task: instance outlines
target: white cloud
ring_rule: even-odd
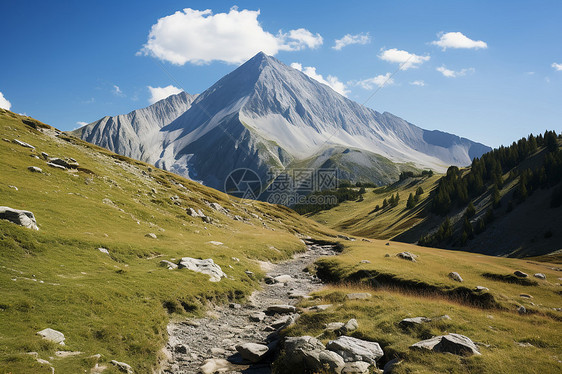
[[[150,92],[151,96],[149,99],[150,104],[154,104],[154,103],[167,97],[174,94],[177,94],[183,91],[183,90],[172,85],[168,85],[170,86],[162,87],[157,87],[147,86]]]
[[[303,67],[302,64],[294,62],[296,63],[291,63],[291,67],[302,72],[311,78],[317,81],[330,87],[335,91],[344,96],[346,96],[349,92],[346,88],[345,84],[336,77],[329,74],[326,79],[320,74],[317,73],[315,67]]]
[[[442,74],[444,74],[442,75],[448,78],[454,78],[458,77],[463,76],[469,73],[473,73],[475,70],[474,68],[467,68],[456,71],[448,69],[444,66],[442,66],[435,69]]]
[[[239,11],[237,7],[232,7],[228,13],[221,13],[213,14],[210,9],[202,11],[186,8],[171,15],[160,18],[151,28],[147,42],[137,54],[149,55],[176,65],[183,65],[188,62],[195,64],[204,64],[216,60],[235,64],[242,63],[260,51],[273,56],[280,51],[295,51],[307,48],[316,48],[323,44],[323,38],[318,34],[314,34],[303,28],[292,30],[286,33],[280,31],[275,35],[264,30],[258,21],[259,11],[243,10]]]
[[[115,96],[117,96],[121,97],[125,96],[123,92],[121,90],[119,86],[115,85],[113,85],[113,89],[112,91]]]
[[[553,63],[551,66],[557,71],[562,71],[562,63]]]
[[[370,90],[375,86],[377,86],[380,88],[386,85],[391,85],[395,82],[394,81],[391,77],[391,73],[387,73],[383,75],[378,75],[374,77],[358,81],[353,84],[360,86],[365,89]]]
[[[370,43],[371,39],[369,33],[361,33],[355,35],[347,34],[340,39],[335,39],[335,44],[332,48],[336,50],[340,50],[344,47],[348,45],[357,44],[364,45]]]
[[[81,121],[77,121],[76,124],[78,126],[76,126],[72,129],[75,130],[87,125],[89,123]]]
[[[406,70],[412,68],[416,68],[424,62],[429,60],[431,56],[421,56],[414,54],[412,54],[406,51],[393,48],[394,49],[383,50],[379,56],[380,59],[390,62],[395,63],[401,64],[401,70]]]
[[[3,95],[1,91],[0,94],[0,108],[7,109],[5,110],[10,110],[11,106],[11,104]]]
[[[442,33],[437,34],[440,39],[431,43],[440,47],[444,50],[448,48],[465,49],[487,49],[487,43],[481,40],[477,41],[470,39],[460,32],[450,32],[446,33],[440,32]]]
[[[425,82],[422,80],[418,80],[410,82],[410,85],[420,86],[421,87],[425,86]]]

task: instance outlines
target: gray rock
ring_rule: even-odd
[[[332,332],[340,330],[344,325],[344,323],[342,322],[332,322],[327,324],[326,323],[325,330],[331,332]]]
[[[451,333],[451,334],[433,337],[433,338],[421,341],[410,346],[411,349],[424,349],[439,352],[445,352],[460,355],[470,355],[475,354],[480,355],[479,349],[472,340],[465,336],[458,334]]]
[[[211,282],[218,282],[223,278],[228,276],[222,271],[220,266],[214,263],[213,259],[206,259],[202,260],[189,257],[185,257],[180,260],[178,266],[180,269],[185,268],[189,270],[209,275]]]
[[[326,304],[322,305],[316,305],[309,308],[310,310],[319,311],[324,311],[332,307],[332,304]]]
[[[102,247],[98,247],[100,248],[97,248],[99,252],[100,251],[102,253],[109,255],[109,253],[108,249]]]
[[[522,293],[523,294],[518,295],[521,297],[530,299],[534,297],[532,296],[531,295]]]
[[[65,167],[51,162],[48,162],[47,164],[48,166],[62,170],[68,170]]]
[[[399,326],[403,328],[411,328],[415,326],[421,325],[432,321],[430,318],[424,317],[415,317],[411,318],[406,318],[402,320],[399,322]]]
[[[266,345],[254,343],[245,343],[236,346],[236,349],[244,359],[256,364],[258,362],[268,353],[269,349]]]
[[[403,361],[399,360],[401,359],[395,358],[386,363],[383,369],[383,374],[391,374],[396,366],[400,364]]]
[[[296,290],[292,291],[291,290],[288,294],[289,299],[307,299],[311,298],[307,293],[306,291]]]
[[[165,267],[170,270],[177,269],[178,267],[179,266],[170,261],[166,260],[161,260],[159,263],[159,264],[161,267]]]
[[[341,327],[338,331],[339,334],[343,335],[350,332],[355,331],[358,327],[358,323],[356,319],[351,319]]]
[[[527,311],[525,307],[521,305],[517,310],[518,313],[521,314],[526,314],[527,312]]]
[[[450,319],[452,318],[448,315],[441,315],[443,316],[436,317],[432,319],[430,320],[432,321],[452,320]]]
[[[369,299],[372,295],[369,293],[349,293],[351,294],[346,294],[346,299],[349,300],[356,300]]]
[[[368,362],[372,364],[376,364],[376,361],[380,359],[384,354],[379,344],[377,343],[346,336],[340,336],[335,340],[329,341],[326,347],[327,349],[335,352],[342,356],[345,362],[362,361]]]
[[[237,369],[236,365],[231,363],[224,359],[218,358],[209,359],[205,360],[203,365],[199,369],[202,374],[208,374],[221,373],[229,371],[233,371]]]
[[[296,312],[296,310],[295,306],[282,304],[277,304],[279,305],[272,305],[267,308],[267,312],[272,313],[280,313],[278,314],[292,313]]]
[[[463,282],[463,280],[459,273],[455,272],[450,272],[448,276],[453,280],[459,282]]]
[[[476,286],[475,289],[477,291],[488,291],[489,289],[489,288],[482,286]]]
[[[416,258],[417,256],[409,252],[402,252],[395,255],[398,257],[412,262],[416,262]]]
[[[157,239],[157,238],[156,234],[152,233],[148,233],[144,235],[146,236],[144,237],[147,237],[153,239]]]
[[[344,374],[367,374],[369,373],[369,369],[371,365],[370,363],[362,361],[357,361],[355,362],[350,362],[346,363],[341,373]]]
[[[521,271],[517,270],[514,273],[515,276],[524,278],[528,277],[528,274],[525,273]]]
[[[174,347],[174,351],[177,353],[183,354],[187,354],[188,350],[186,346],[182,344],[179,344]]]
[[[42,173],[42,169],[38,167],[34,166],[29,166],[28,169],[29,171],[38,173]]]
[[[74,163],[70,163],[60,158],[50,158],[49,161],[50,163],[58,165],[63,167],[67,169],[74,168],[72,167],[76,167],[79,165],[74,165]]]
[[[0,219],[4,219],[21,226],[35,230],[39,230],[33,213],[29,211],[13,209],[13,208],[2,206],[0,206]]]
[[[542,280],[546,279],[546,277],[543,273],[536,273],[535,272],[534,277],[541,279],[544,279]]]
[[[286,353],[291,354],[300,351],[323,350],[325,349],[325,346],[317,339],[313,337],[309,336],[301,336],[299,337],[287,337],[284,342],[284,346]]]
[[[56,357],[61,358],[65,358],[77,356],[82,354],[82,352],[78,351],[56,351],[55,354]]]
[[[133,373],[133,369],[132,368],[129,364],[115,360],[111,360],[110,362],[115,366],[119,369],[119,371],[129,374],[131,374]]]
[[[47,329],[42,330],[36,333],[39,335],[44,339],[61,345],[64,345],[65,336],[62,332],[49,328],[45,328]]]
[[[35,147],[25,142],[21,141],[17,139],[14,139],[13,142],[14,143],[27,148],[34,149],[35,149]]]
[[[305,357],[304,361],[307,369],[313,372],[325,372],[329,373],[340,374],[345,365],[343,358],[335,352],[327,350],[323,350],[319,351],[312,351],[305,353]]]
[[[49,156],[46,152],[41,152],[41,156],[46,160],[50,157]]]
[[[293,278],[289,275],[281,275],[273,278],[276,283],[287,283],[293,280]]]
[[[360,263],[363,264],[369,264],[372,262],[368,260],[361,260]]]
[[[190,216],[195,217],[199,217],[199,215],[192,207],[186,209],[186,213]]]
[[[264,312],[258,312],[251,314],[249,317],[250,321],[255,322],[262,322],[265,318],[266,316]]]

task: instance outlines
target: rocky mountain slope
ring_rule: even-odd
[[[383,184],[396,180],[400,171],[427,168],[443,171],[450,165],[467,165],[474,158],[489,150],[487,146],[444,132],[424,130],[389,113],[380,113],[360,105],[340,95],[327,86],[265,54],[259,53],[198,96],[186,111],[171,121],[173,116],[167,116],[157,134],[151,132],[150,141],[142,135],[127,136],[123,131],[119,131],[118,121],[101,120],[74,131],[74,135],[124,155],[138,158],[221,190],[229,173],[238,168],[254,169],[264,183],[269,180],[268,171],[272,168],[289,168],[293,165],[306,168],[341,167],[345,179],[357,179],[361,177],[378,184]],[[173,96],[162,101],[172,107],[177,99]],[[109,123],[102,128],[99,121]]]

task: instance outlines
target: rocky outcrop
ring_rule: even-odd
[[[463,335],[451,333],[447,335],[433,337],[433,338],[421,341],[410,346],[411,349],[421,349],[430,350],[436,352],[450,353],[458,355],[480,355],[480,352],[478,348],[471,339]]]
[[[19,210],[4,206],[0,206],[0,219],[4,219],[21,226],[35,230],[39,230],[36,221],[34,214],[32,212],[23,210]]]
[[[178,268],[182,269],[184,268],[193,271],[209,275],[209,281],[214,282],[219,282],[223,278],[228,276],[222,271],[220,266],[214,263],[213,259],[197,259],[189,257],[183,257],[178,264]]]
[[[333,351],[342,356],[345,362],[350,362],[361,361],[368,362],[374,365],[384,355],[383,351],[378,343],[346,336],[341,336],[336,339],[328,342],[326,346],[327,349]]]

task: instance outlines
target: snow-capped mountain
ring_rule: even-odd
[[[124,116],[106,117],[75,131],[75,135],[121,154],[146,161],[222,190],[228,173],[239,168],[251,168],[266,182],[270,168],[283,168],[292,166],[311,168],[338,167],[343,178],[368,180],[381,184],[396,180],[400,171],[421,168],[443,171],[450,165],[467,166],[473,159],[490,150],[487,146],[445,132],[425,130],[389,113],[380,113],[356,103],[335,92],[329,87],[263,53],[259,53],[254,57],[220,80],[200,95],[193,96],[183,93],[166,98],[157,103]]]

